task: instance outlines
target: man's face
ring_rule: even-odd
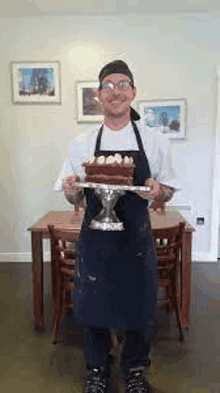
[[[111,83],[115,85],[113,89],[102,89],[98,91],[98,97],[104,111],[104,115],[112,117],[119,118],[126,114],[126,113],[130,112],[130,106],[136,95],[136,88],[131,86],[127,89],[123,89],[116,85],[120,82],[125,81],[130,82],[129,77],[123,74],[111,74],[106,77],[101,84]]]

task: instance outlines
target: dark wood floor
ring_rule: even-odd
[[[51,294],[50,263],[44,263],[44,277],[45,321],[46,331],[41,334],[35,333],[32,306],[32,274],[31,263],[0,263],[0,331],[1,335],[0,368],[0,391],[8,393],[14,392],[33,393],[77,393],[82,392],[85,372],[85,363],[83,355],[83,326],[75,325],[72,331],[72,322],[65,319],[64,323],[67,340],[66,344],[52,345],[51,331],[53,306]],[[151,349],[152,363],[148,371],[149,377],[157,392],[174,393],[220,393],[220,263],[192,263],[192,280],[189,334],[184,344],[179,343],[175,317],[170,318],[161,312],[157,316],[157,333]],[[111,384],[110,392],[125,392],[122,370],[119,370],[119,388],[115,389]],[[113,374],[116,369],[114,364],[112,370]]]

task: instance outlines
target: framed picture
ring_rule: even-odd
[[[165,100],[145,101],[141,101],[138,103],[139,107],[139,112],[141,117],[141,121],[143,125],[150,127],[156,131],[161,133],[172,139],[184,139],[186,136],[186,99],[163,99]]]
[[[99,85],[98,82],[77,82],[77,118],[78,122],[101,122],[103,121],[103,117],[102,110],[97,97],[96,96],[96,89],[97,91]]]
[[[12,100],[13,104],[61,104],[60,68],[60,64],[58,61],[52,62],[33,62],[30,61],[26,62],[11,62],[11,74],[12,96]]]

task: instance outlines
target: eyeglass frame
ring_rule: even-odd
[[[125,91],[129,90],[130,88],[134,88],[134,86],[132,82],[127,80],[122,80],[117,83],[109,82],[104,82],[104,81],[100,84],[99,89],[100,90],[107,91],[111,91],[115,89],[116,87],[120,90]],[[129,87],[127,88],[121,88],[118,86],[122,83],[126,83],[125,82],[129,84]],[[112,85],[112,87],[108,88],[104,89],[106,88],[103,89],[103,84],[110,85]]]

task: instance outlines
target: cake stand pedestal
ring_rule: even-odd
[[[92,220],[90,224],[90,228],[95,230],[110,231],[123,231],[124,229],[123,223],[119,220],[115,212],[114,208],[119,198],[127,192],[125,191],[136,191],[149,192],[151,187],[141,186],[135,186],[113,185],[109,185],[98,183],[81,183],[79,182],[74,185],[75,188],[90,188],[95,189],[96,194],[102,202],[102,209],[100,213]]]

